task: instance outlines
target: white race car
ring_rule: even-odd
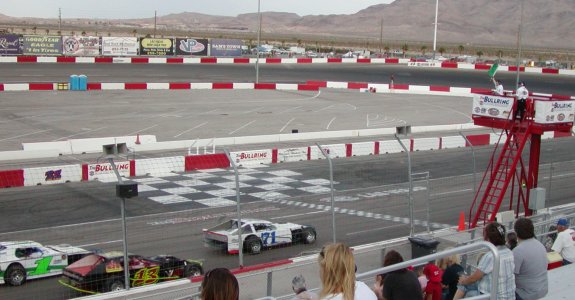
[[[0,284],[8,284],[14,286],[19,286],[25,283],[26,279],[33,279],[59,275],[62,274],[62,270],[70,264],[91,253],[91,252],[84,249],[67,245],[44,246],[39,243],[31,241],[12,241],[8,242],[0,242]]]
[[[265,220],[247,219],[241,219],[241,236],[243,243],[243,248],[254,254],[260,253],[263,247],[269,248],[278,245],[290,243],[301,242],[305,244],[310,244],[316,241],[317,235],[314,227],[305,225],[300,225],[292,223],[273,223]],[[236,218],[208,229],[204,229],[204,244],[209,247],[224,249],[230,254],[235,254],[239,253],[238,233],[238,223]]]

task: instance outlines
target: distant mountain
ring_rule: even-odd
[[[520,20],[520,3],[524,1],[523,28],[523,44],[529,47],[575,49],[575,0],[555,0],[549,1],[533,0],[440,0],[439,5],[437,42],[444,43],[471,45],[497,45],[511,47],[515,47]],[[435,1],[407,0],[396,0],[391,3],[371,6],[354,14],[344,15],[316,15],[300,16],[294,13],[266,12],[262,14],[262,32],[286,35],[296,37],[300,34],[323,36],[331,36],[373,39],[374,43],[379,41],[383,19],[383,40],[433,42],[435,7]],[[229,32],[256,32],[258,25],[257,13],[242,14],[235,17],[206,15],[192,12],[184,12],[158,17],[158,23],[166,30]],[[105,22],[113,26],[150,28],[154,23],[153,18],[123,20],[90,20],[90,24]],[[65,19],[72,24],[86,24],[86,19]],[[0,20],[12,22],[19,19],[7,17],[0,15]],[[43,23],[52,23],[56,20],[28,19]]]

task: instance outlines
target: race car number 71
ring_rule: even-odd
[[[274,231],[270,233],[268,232],[264,232],[261,237],[264,245],[266,245],[268,244],[268,240],[271,234],[271,244],[275,244],[275,231]]]

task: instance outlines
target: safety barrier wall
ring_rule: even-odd
[[[110,163],[104,162],[92,164],[51,166],[0,171],[0,188],[38,185],[97,180],[107,182],[113,181],[117,179]],[[161,175],[206,169],[223,168],[228,168],[231,164],[224,153],[213,154],[181,156],[130,160],[116,162],[116,166],[121,176],[128,178],[136,176],[151,175]],[[310,160],[324,159],[323,155],[317,145],[307,147],[277,148],[231,152],[231,156],[239,166],[251,166],[263,164],[271,164]],[[469,134],[465,136],[471,145],[461,136],[451,136],[427,138],[410,138],[400,139],[409,152],[448,149],[453,148],[490,145],[499,142],[499,134]],[[333,158],[399,153],[404,151],[403,147],[395,140],[376,141],[340,144],[321,145],[322,149]],[[542,134],[542,139],[548,139],[572,136],[570,133],[556,132]]]

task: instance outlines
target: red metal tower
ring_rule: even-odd
[[[474,95],[473,118],[474,124],[501,130],[500,136],[495,147],[489,164],[477,191],[469,212],[470,228],[476,227],[480,223],[493,222],[505,199],[509,201],[508,210],[514,210],[516,218],[522,210],[528,217],[532,212],[529,208],[529,191],[538,186],[538,177],[540,153],[541,137],[544,132],[553,131],[557,136],[563,133],[570,135],[574,120],[575,102],[571,97],[533,94],[527,101],[526,109],[522,119],[514,119],[514,112],[517,106],[513,97],[494,96],[486,93]],[[523,158],[523,151],[529,141],[529,159],[527,165]]]

